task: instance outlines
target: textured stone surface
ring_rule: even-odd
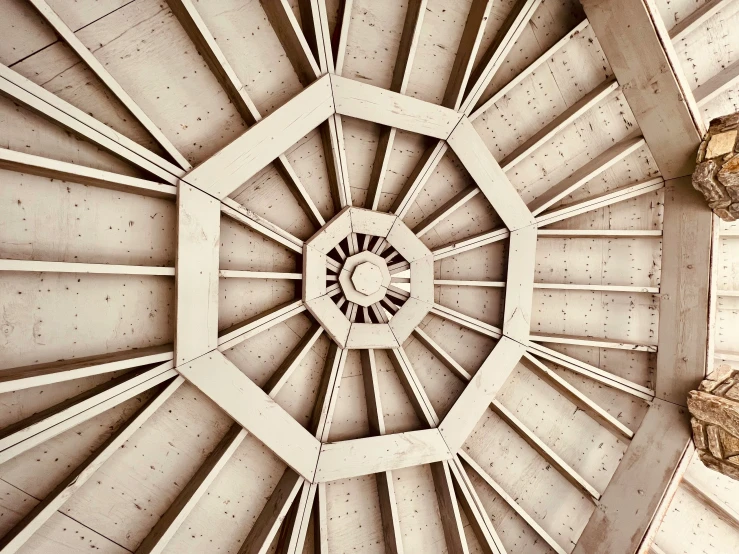
[[[689,392],[688,407],[692,417],[691,422],[694,441],[701,459],[707,467],[735,479],[739,480],[739,372],[726,365],[721,365],[699,385],[699,390]]]
[[[699,148],[697,159],[697,166],[693,175],[693,186],[703,194],[712,210],[721,218],[728,221],[734,221],[739,218],[739,113],[719,118],[713,120],[705,137]]]

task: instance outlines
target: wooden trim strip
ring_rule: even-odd
[[[171,185],[110,172],[16,151],[0,148],[0,168],[27,174],[73,182],[117,191],[154,197],[173,199],[177,193],[177,188]]]
[[[412,205],[448,149],[448,143],[444,140],[440,140],[427,148],[409,176],[407,180],[394,202],[391,211],[393,213],[402,219],[406,216]]]
[[[0,550],[5,553],[13,553],[18,551],[36,531],[40,529],[47,520],[57,512],[76,491],[80,489],[109,458],[122,447],[127,440],[150,418],[179,387],[185,380],[181,377],[176,377],[162,390],[147,401],[129,420],[124,423],[99,447],[81,464],[68,475],[40,502],[0,540]]]
[[[40,412],[7,427],[0,432],[0,463],[3,463],[28,450],[82,423],[119,404],[144,392],[177,375],[171,362],[167,362],[135,376],[124,375]]]
[[[448,553],[453,554],[469,554],[464,528],[451,474],[449,462],[445,461],[434,463],[430,466],[435,488],[440,517]]]
[[[0,393],[22,390],[28,388],[58,383],[70,380],[113,372],[156,363],[171,362],[174,357],[172,344],[151,347],[106,354],[5,369],[0,371]]]
[[[222,199],[221,206],[221,211],[230,217],[268,238],[297,253],[302,254],[303,245],[303,241],[283,229],[248,210],[231,198]]]
[[[185,171],[191,170],[192,166],[140,107],[128,94],[108,71],[77,37],[45,0],[30,0],[30,2],[37,11],[62,39],[88,67],[108,89],[125,107],[177,164]]]
[[[503,228],[479,234],[469,238],[433,249],[432,253],[435,261],[452,256],[483,246],[506,239],[510,236],[510,232],[507,228]]]
[[[611,238],[624,238],[628,239],[641,238],[661,238],[664,233],[660,230],[591,230],[550,229],[539,229],[538,234],[540,238],[590,238],[594,239]]]
[[[447,218],[481,192],[480,188],[474,185],[466,188],[461,191],[433,212],[417,225],[413,230],[417,237],[419,238],[435,227],[438,223]]]
[[[123,160],[139,167],[171,185],[177,185],[179,178],[186,174],[183,170],[124,136],[29,80],[0,63],[0,93],[74,134],[101,147]]]
[[[430,428],[436,428],[439,424],[440,420],[423,387],[404,349],[402,348],[388,350],[389,357],[407,396],[419,420],[425,425]]]
[[[441,362],[456,375],[464,381],[471,381],[471,375],[457,362],[437,343],[418,326],[413,332],[414,336]]]
[[[321,325],[314,323],[287,357],[269,379],[264,388],[267,393],[271,398],[275,398],[279,392],[295,371],[323,333],[323,329]]]
[[[657,345],[634,343],[615,339],[584,337],[579,337],[566,335],[535,333],[530,334],[530,341],[538,343],[544,343],[565,344],[586,346],[590,348],[606,348],[647,352],[657,352],[658,348]]]
[[[331,342],[325,362],[322,377],[309,428],[321,443],[326,443],[329,439],[330,429],[339,394],[338,393],[342,378],[347,357],[348,350],[339,348],[335,342]]]
[[[224,278],[257,279],[302,280],[302,273],[272,272],[255,271],[235,270],[219,269],[219,277]]]
[[[692,13],[680,21],[670,29],[669,34],[670,39],[674,42],[684,39],[688,35],[702,25],[715,14],[730,3],[731,0],[709,0],[700,6]]]
[[[693,92],[696,102],[699,107],[703,107],[715,98],[731,88],[736,87],[739,83],[739,60],[722,70],[719,74],[713,77],[696,88]]]
[[[709,490],[702,486],[691,477],[691,473],[689,470],[683,477],[681,484],[687,491],[698,499],[703,504],[720,518],[735,529],[739,531],[739,514],[731,506],[724,502]]]
[[[41,272],[64,273],[95,274],[130,275],[175,276],[175,267],[122,265],[70,262],[58,262],[27,260],[0,259],[0,271],[19,272]]]
[[[246,340],[306,310],[306,307],[302,300],[295,300],[286,302],[262,313],[256,315],[242,322],[222,331],[218,338],[218,350],[223,351],[229,349]]]
[[[283,527],[282,532],[278,540],[276,551],[281,554],[301,554],[303,553],[311,512],[315,504],[318,485],[313,483],[304,482],[301,489],[300,495],[290,511],[287,519]]]
[[[438,316],[456,323],[461,326],[499,340],[502,336],[502,331],[496,327],[446,307],[439,304],[434,304],[431,313]]]
[[[248,434],[239,424],[234,424],[225,435],[188,482],[183,488],[174,501],[149,532],[136,551],[137,554],[159,554],[164,551],[169,542],[191,512],[197,503],[241,444]]]

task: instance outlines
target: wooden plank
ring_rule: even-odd
[[[502,331],[496,327],[446,307],[435,303],[431,311],[435,315],[454,322],[464,327],[499,340],[502,336]]]
[[[176,377],[162,390],[150,398],[129,420],[125,422],[81,464],[62,480],[54,489],[8,532],[0,540],[0,550],[5,553],[13,553],[18,551],[36,531],[40,529],[47,520],[57,512],[76,491],[80,489],[109,458],[122,447],[125,443],[178,388],[185,380],[181,377]]]
[[[452,455],[437,429],[426,429],[422,430],[342,441],[322,445],[314,482],[319,483],[393,470],[451,459]]]
[[[444,536],[449,554],[469,554],[469,550],[462,521],[449,466],[447,460],[431,464],[431,472],[433,477]]]
[[[552,334],[532,333],[529,339],[533,342],[542,343],[567,344],[585,346],[589,348],[608,348],[634,351],[651,352],[657,352],[659,348],[655,345],[634,343],[623,341],[616,339],[581,337],[557,334]],[[544,288],[553,288],[566,287],[566,285],[556,285],[553,287],[541,287]],[[641,288],[638,292],[643,292]]]
[[[519,72],[490,98],[474,111],[468,118],[472,121],[474,120],[511,92],[514,88],[528,77],[537,69],[547,62],[568,43],[588,26],[588,22],[586,18],[577,25],[566,35],[552,46],[524,69]]]
[[[506,408],[498,400],[492,400],[492,406],[495,412],[522,438],[553,467],[566,479],[590,498],[597,501],[601,496],[599,492],[547,445],[540,439]]]
[[[71,262],[54,262],[30,260],[21,260],[1,259],[0,264],[0,271],[25,272],[79,273],[84,274],[140,275],[161,276],[175,276],[175,268],[171,267],[141,266],[85,263]]]
[[[418,326],[413,332],[414,336],[440,361],[449,369],[460,378],[465,381],[469,381],[471,378],[470,374],[457,362],[437,343]]]
[[[258,279],[281,280],[302,280],[303,273],[277,272],[249,271],[241,270],[228,270],[220,269],[218,273],[220,278]]]
[[[304,482],[301,489],[300,495],[291,510],[287,520],[283,527],[283,531],[279,539],[276,550],[279,554],[302,554],[307,536],[307,531],[311,512],[315,503],[316,496],[318,485]]]
[[[662,250],[662,268],[656,379],[656,393],[659,398],[685,406],[688,392],[695,389],[706,374],[708,361],[706,351],[708,338],[709,292],[712,241],[714,218],[702,195],[691,187],[691,177],[687,177],[666,182]]]
[[[309,428],[319,441],[323,443],[328,442],[333,416],[339,396],[339,389],[342,378],[348,350],[339,348],[333,341],[329,346],[321,381]]]
[[[719,74],[713,77],[696,88],[693,92],[696,102],[699,107],[703,107],[715,98],[735,86],[739,83],[739,60],[738,60],[722,70]]]
[[[542,213],[536,217],[537,226],[541,229],[541,227],[598,209],[664,188],[664,182],[661,176],[653,179],[619,188],[609,192],[589,197],[583,200],[562,206],[556,209]]]
[[[164,551],[170,541],[200,499],[246,437],[247,433],[240,425],[234,424],[198,469],[190,480],[183,488],[174,501],[150,531],[136,550],[137,554],[158,554]]]
[[[459,120],[459,114],[447,108],[422,101],[412,97],[335,75],[331,75],[331,79],[336,111],[339,114],[357,118],[437,138],[446,139],[450,134]]]
[[[506,551],[475,489],[458,455],[448,464],[454,481],[458,499],[476,536],[484,554],[506,554]]]
[[[471,75],[474,62],[481,43],[488,18],[493,4],[492,0],[473,0],[470,7],[464,29],[459,44],[452,69],[442,102],[442,105],[455,110],[459,110]]]
[[[502,337],[492,352],[485,360],[465,389],[452,406],[439,426],[439,430],[451,451],[455,452],[459,450],[482,416],[521,358],[525,350],[523,345],[507,337]]]
[[[606,371],[556,351],[547,348],[538,343],[530,342],[527,348],[528,351],[536,356],[550,361],[556,364],[613,388],[616,388],[637,397],[650,402],[655,396],[654,390],[648,388],[637,384]]]
[[[565,129],[597,105],[613,95],[619,90],[619,84],[613,79],[608,79],[570,106],[513,151],[500,163],[501,168],[507,172],[511,170],[522,161],[533,154],[539,148],[548,142],[561,131]]]
[[[534,220],[529,210],[471,123],[467,118],[463,118],[448,139],[448,143],[509,230],[515,230],[533,224]]]
[[[425,150],[394,202],[391,211],[401,218],[404,218],[425,184],[432,174],[448,148],[446,140],[439,140]]]
[[[591,26],[621,87],[657,165],[665,180],[692,174],[695,164],[695,155],[704,131],[702,120],[667,32],[652,0],[584,0],[582,3]]]
[[[419,420],[429,428],[436,428],[440,421],[408,357],[403,348],[389,350],[389,357],[407,396]]]
[[[503,331],[505,335],[517,341],[526,343],[529,339],[532,311],[534,280],[536,262],[537,230],[536,225],[532,225],[511,232],[509,246],[506,289],[504,307]]]
[[[594,511],[572,554],[621,554],[637,550],[682,457],[691,441],[687,409],[659,399],[655,399],[623,457],[621,462],[601,497],[598,509]]]
[[[701,486],[701,484],[693,479],[690,472],[686,472],[680,484],[700,501],[704,505],[724,521],[739,531],[739,514],[728,504],[709,490]]]
[[[188,183],[219,199],[225,198],[309,132],[328,119],[333,113],[333,101],[329,77],[323,76],[268,116],[249,128],[246,132],[198,166],[184,178]]]
[[[447,218],[482,191],[476,186],[469,186],[461,191],[429,215],[412,230],[419,238],[435,227],[439,223]]]
[[[162,363],[172,361],[174,356],[172,345],[158,346],[100,355],[11,368],[0,370],[0,393],[22,390],[28,388],[58,383],[70,380],[124,370],[156,363]]]
[[[499,496],[524,520],[526,524],[534,530],[557,554],[568,554],[565,550],[517,503],[515,499],[511,496],[486,472],[482,468],[475,460],[471,458],[467,452],[462,449],[459,453],[459,457],[474,470],[476,474],[484,480],[495,492]]]
[[[53,179],[57,179],[124,192],[154,197],[174,199],[177,193],[177,188],[172,185],[128,176],[101,170],[7,149],[0,147],[0,168]]]
[[[178,368],[180,373],[259,440],[299,474],[309,481],[313,481],[320,445],[319,441],[219,352],[213,351]]]
[[[465,97],[460,110],[467,115],[473,111],[485,90],[495,75],[517,40],[528,24],[541,0],[517,0],[503,24],[497,33],[494,40],[487,49],[470,78]]]
[[[74,134],[103,148],[121,159],[139,167],[171,185],[177,185],[180,177],[184,176],[185,171],[174,165],[107,126],[12,70],[0,63],[0,93]]]
[[[316,514],[314,526],[314,542],[316,554],[329,554],[328,535],[327,492],[327,487],[325,483],[317,483],[316,506]]]
[[[297,253],[302,254],[303,241],[286,231],[248,210],[231,198],[222,199],[221,206],[221,211],[230,217],[252,229],[262,235],[276,242]]]
[[[337,22],[332,41],[332,49],[334,53],[335,71],[336,75],[341,75],[342,73],[348,40],[348,36],[352,14],[353,0],[341,0],[339,3],[339,8],[337,16]]]
[[[125,107],[177,164],[186,171],[192,170],[192,166],[176,148],[171,142],[120,85],[107,70],[77,37],[74,33],[48,4],[45,0],[30,0],[31,4],[44,19],[107,88]]]
[[[305,311],[306,307],[302,300],[295,300],[281,304],[263,313],[257,315],[243,322],[222,331],[218,338],[218,349],[222,351],[226,350],[296,315]]]
[[[305,482],[303,478],[291,469],[287,468],[253,526],[240,549],[238,554],[265,554],[269,551],[273,541],[276,536],[280,526],[285,519],[298,493]]]
[[[178,220],[176,266],[176,300],[175,359],[176,365],[181,365],[218,347],[218,277],[221,211],[219,202],[203,192],[184,183],[179,188],[177,202]]]
[[[506,239],[510,236],[510,232],[507,228],[503,228],[484,233],[456,242],[433,249],[432,252],[434,260],[439,260],[447,257],[454,256],[461,253],[502,240]]]
[[[35,414],[3,429],[0,433],[0,463],[3,463],[82,423],[119,404],[144,392],[177,375],[169,361],[132,377],[124,375]]]
[[[680,21],[673,27],[669,30],[669,37],[673,42],[681,40],[685,38],[691,33],[696,30],[714,15],[724,7],[729,4],[730,0],[708,0],[700,6],[692,13]]]
[[[614,145],[579,168],[569,176],[551,187],[528,204],[529,209],[537,216],[555,204],[560,200],[577,190],[589,181],[602,173],[635,151],[644,146],[645,142],[642,136],[628,138]]]
[[[630,429],[567,381],[529,353],[524,353],[521,363],[551,385],[552,387],[613,434],[619,439],[632,440],[634,433]]]

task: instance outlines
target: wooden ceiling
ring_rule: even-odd
[[[705,121],[739,109],[739,2],[732,0],[410,0],[402,2],[371,0],[0,0],[0,276],[0,490],[0,552],[407,552],[568,553],[699,552],[702,536],[721,552],[737,549],[739,533],[729,485],[717,484],[693,465],[685,395],[715,363],[737,364],[739,226],[716,223],[689,181]],[[382,300],[365,307],[345,294],[339,276],[347,259],[365,250],[382,257],[393,279]],[[401,330],[401,309],[422,321]],[[703,535],[682,513],[716,530]]]

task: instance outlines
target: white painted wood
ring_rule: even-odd
[[[721,71],[720,73],[697,87],[693,92],[696,102],[699,107],[703,107],[714,99],[735,86],[739,80],[739,60]]]
[[[245,182],[287,150],[293,144],[330,117],[334,110],[329,77],[324,76],[265,118],[253,126],[242,135],[185,176],[184,181],[219,199],[224,199]]]
[[[168,198],[174,199],[177,193],[176,187],[172,185],[136,178],[34,155],[16,151],[0,148],[0,168],[16,171],[28,174],[74,182],[92,186],[155,197]]]
[[[47,410],[40,412],[4,429],[0,435],[0,464],[5,462],[99,414],[176,376],[170,361],[130,378],[121,377],[81,394]]]
[[[729,4],[731,0],[708,0],[688,16],[681,20],[669,30],[669,36],[672,41],[677,41],[685,39],[688,35],[695,31],[714,15]]]
[[[413,331],[414,336],[438,359],[449,369],[459,377],[465,381],[469,381],[471,378],[470,374],[457,362],[435,341],[419,327]]]
[[[695,155],[703,133],[703,122],[673,48],[668,33],[652,0],[620,0],[616,1],[584,0],[583,5],[587,17],[621,87],[663,177],[669,179],[692,174],[695,163]]]
[[[132,275],[148,275],[175,276],[175,268],[171,267],[140,266],[67,262],[55,262],[27,260],[0,259],[0,271],[29,272],[70,273],[95,274]]]
[[[330,428],[333,421],[333,416],[339,396],[339,387],[341,383],[347,356],[347,350],[338,348],[336,344],[332,343],[327,354],[317,399],[314,408],[310,425],[310,429],[322,444],[329,440]]]
[[[608,486],[601,496],[599,507],[593,514],[583,532],[574,550],[574,554],[589,554],[595,551],[610,554],[636,551],[652,519],[680,461],[691,441],[686,408],[655,399]]]
[[[141,146],[68,103],[0,63],[0,93],[10,98],[71,132],[100,146],[118,157],[143,169],[167,183],[175,186],[178,182],[178,178],[184,176],[184,171]]]
[[[510,232],[507,278],[504,309],[503,330],[505,335],[517,341],[525,343],[529,338],[531,321],[535,270],[536,262],[535,257],[537,238],[537,231],[536,224]]]
[[[662,230],[592,230],[546,229],[540,229],[538,233],[540,237],[553,238],[661,238],[663,234]]]
[[[469,554],[469,550],[460,511],[448,461],[431,464],[431,471],[433,478],[447,550],[451,554]]]
[[[101,355],[85,357],[0,370],[0,393],[22,390],[28,388],[64,382],[70,380],[113,372],[156,363],[171,362],[174,356],[172,345],[166,345]]]
[[[389,351],[389,357],[404,390],[418,419],[425,425],[430,428],[436,428],[439,424],[440,420],[423,387],[404,349],[400,348]]]
[[[322,445],[315,478],[318,483],[353,477],[386,471],[390,471],[421,464],[426,464],[451,459],[452,455],[437,429],[433,429],[424,430],[350,440]]]
[[[287,302],[222,331],[218,337],[218,350],[223,351],[229,349],[254,336],[306,310],[306,306],[301,299]]]
[[[502,240],[507,239],[510,235],[510,231],[507,229],[499,229],[481,234],[467,239],[440,247],[432,250],[434,260],[439,260],[447,257],[454,256],[461,253]]]
[[[434,304],[431,312],[436,315],[454,322],[462,326],[482,334],[498,339],[502,337],[502,331],[498,328],[476,319],[465,315],[439,304]]]
[[[124,444],[162,405],[179,387],[185,380],[181,377],[176,377],[161,391],[148,400],[129,420],[125,422],[81,464],[68,475],[38,504],[0,540],[0,551],[10,553],[17,552],[66,502],[76,491],[80,489],[111,456],[121,448]]]
[[[472,186],[461,191],[447,202],[442,205],[419,224],[414,230],[416,236],[420,237],[427,233],[443,220],[452,215],[457,210],[481,192],[480,188]]]
[[[445,139],[449,136],[459,120],[459,116],[455,111],[419,100],[412,97],[335,75],[331,75],[331,82],[337,114],[358,118],[420,134]]]
[[[113,95],[121,102],[167,153],[183,170],[188,171],[193,167],[184,157],[154,123],[144,112],[97,59],[83,44],[45,0],[30,0],[30,2],[37,11],[64,41],[104,84]]]
[[[421,158],[417,163],[399,194],[394,201],[391,211],[401,218],[405,217],[426,183],[433,174],[435,169],[448,149],[448,143],[444,140],[439,140],[425,150]]]
[[[282,279],[287,280],[301,280],[303,277],[303,273],[278,272],[246,271],[242,270],[230,270],[220,269],[218,273],[220,278],[258,279],[271,279],[278,280]]]
[[[300,495],[295,502],[295,506],[285,523],[285,527],[279,539],[276,552],[292,554],[302,554],[307,536],[308,526],[310,519],[311,512],[314,506],[318,485],[304,482],[301,489]]]
[[[483,363],[467,386],[451,408],[439,426],[439,430],[450,449],[454,452],[459,450],[482,416],[521,358],[525,350],[523,345],[507,337],[502,337],[492,352]]]
[[[245,208],[232,199],[228,198],[222,200],[221,207],[222,212],[232,218],[266,237],[271,239],[278,243],[295,252],[302,254],[303,241],[288,232],[269,222]]]
[[[269,448],[288,465],[307,480],[312,482],[318,458],[320,443],[289,414],[274,401],[219,352],[213,351],[178,368],[179,372],[212,400],[231,417]]]
[[[515,230],[533,224],[534,220],[529,210],[469,120],[465,116],[448,139],[448,143],[505,224],[509,230]]]
[[[275,398],[282,388],[287,382],[291,376],[300,365],[304,358],[313,347],[323,332],[323,328],[318,324],[313,324],[295,347],[270,378],[264,388],[271,398]]]
[[[218,345],[218,276],[220,233],[220,202],[192,186],[182,184],[178,190],[178,218],[176,273],[177,320],[175,334],[175,361],[178,366],[215,349]]]
[[[612,339],[601,339],[586,337],[580,337],[552,334],[532,333],[530,337],[531,341],[536,342],[577,345],[586,346],[590,348],[610,348],[634,351],[651,352],[657,352],[659,348],[655,345],[643,344],[634,343]]]

